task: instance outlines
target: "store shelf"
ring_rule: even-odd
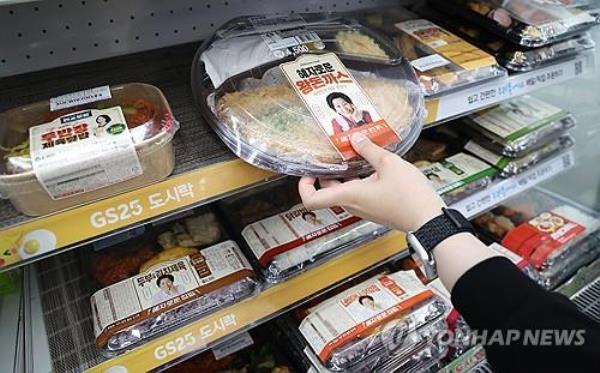
[[[189,83],[189,67],[197,44],[179,46],[42,72],[2,79],[3,94],[7,99],[0,102],[0,111],[42,99],[95,86],[131,82],[144,82],[158,86],[165,94],[172,107],[175,117],[181,124],[181,130],[175,138],[176,166],[173,176],[162,182],[70,210],[39,218],[29,218],[17,212],[8,201],[0,201],[0,237],[5,244],[0,249],[0,272],[55,253],[60,249],[71,248],[99,238],[126,230],[142,223],[191,208],[236,191],[264,182],[277,176],[269,172],[255,168],[235,158],[202,120],[193,100]],[[502,100],[574,78],[591,70],[594,65],[592,55],[586,55],[534,72],[521,74],[457,92],[428,102],[430,119],[434,117],[435,123],[496,103]],[[56,238],[56,244],[34,255],[24,254],[21,239],[29,232],[41,229],[50,231]],[[156,206],[151,203],[151,195],[155,198],[166,194],[168,190],[187,185],[192,185],[193,195]]]
[[[592,72],[595,65],[594,54],[586,53],[575,58],[533,71],[511,75],[507,78],[496,79],[481,85],[474,86],[427,101],[426,105],[428,112],[426,122],[430,127],[501,102],[511,98],[562,83]]]
[[[514,177],[507,179],[501,179],[494,182],[490,186],[483,190],[454,203],[451,207],[460,211],[470,219],[490,209],[515,195],[535,186],[573,167],[575,160],[574,152],[570,150],[560,155],[545,161]]]
[[[3,88],[3,99],[0,103],[0,111],[63,93],[101,85],[129,82],[144,82],[158,86],[165,94],[181,127],[174,140],[176,160],[176,167],[172,176],[166,180],[146,187],[66,211],[39,218],[31,218],[18,213],[8,201],[0,201],[0,237],[9,247],[0,247],[0,272],[53,253],[60,249],[82,244],[156,218],[190,208],[227,194],[264,181],[276,175],[251,166],[235,158],[203,121],[194,103],[189,84],[189,65],[197,45],[187,45],[177,47],[53,70],[46,72],[0,80],[0,84]],[[48,248],[37,256],[23,255],[27,260],[21,258],[21,238],[28,232],[39,229],[49,230],[56,236],[56,245]],[[177,199],[170,199],[159,206],[150,202],[151,195],[154,200],[168,200],[162,197],[166,192],[182,185],[191,185],[193,194]]]
[[[105,372],[113,366],[124,366],[129,373],[149,371],[178,359],[185,355],[209,348],[225,337],[249,329],[278,315],[302,303],[340,283],[363,273],[394,258],[403,257],[407,252],[403,233],[391,232],[386,235],[280,284],[268,288],[255,297],[226,308],[198,321],[193,322],[149,342],[134,350],[108,360],[100,356],[95,346],[89,299],[94,290],[94,285],[86,268],[84,250],[76,250],[42,261],[33,267],[37,273],[38,290],[25,296],[41,301],[42,309],[31,318],[44,320],[45,328],[38,328],[32,332],[48,336],[48,346],[40,348],[29,352],[32,356],[50,356],[53,365],[39,371],[79,371],[87,369],[91,372]],[[214,325],[225,319],[224,327],[214,330]]]

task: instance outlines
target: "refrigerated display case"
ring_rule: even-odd
[[[444,30],[414,19],[422,8],[439,2],[398,0],[350,1],[188,1],[156,2],[137,0],[128,2],[39,0],[35,1],[0,1],[0,119],[1,179],[14,180],[25,171],[44,198],[30,199],[21,184],[2,183],[0,206],[0,334],[5,342],[1,372],[191,372],[210,360],[211,366],[204,371],[321,372],[329,371],[301,337],[288,320],[294,312],[318,305],[328,294],[339,293],[394,266],[397,261],[409,256],[404,233],[351,218],[345,210],[316,214],[303,209],[296,192],[296,178],[256,167],[257,161],[244,152],[243,161],[234,143],[224,143],[200,108],[194,92],[198,77],[190,78],[197,51],[224,24],[243,37],[250,27],[260,40],[276,23],[291,31],[324,22],[340,23],[337,13],[348,17],[369,8],[362,26],[351,26],[352,31],[389,19],[376,14],[383,9],[404,7],[413,13],[399,34],[408,33],[419,39],[413,46],[418,57],[402,59],[403,69],[417,69],[425,77],[428,63],[443,72],[454,50],[443,50],[443,39],[464,47],[459,35],[435,39]],[[595,68],[600,52],[587,47],[580,52],[522,71],[469,80],[448,89],[424,96],[424,122],[416,144],[406,157],[440,185],[447,202],[472,220],[524,193],[544,193],[580,207],[594,217],[600,209],[599,93],[600,75]],[[456,128],[472,117],[523,96],[544,101],[577,122],[560,128],[570,144],[514,173],[506,173],[465,145],[468,136]],[[568,296],[585,312],[598,320],[598,266],[588,249],[584,261],[573,260],[582,269],[569,268],[574,277],[550,284]],[[124,134],[119,155],[101,158],[93,152],[116,150],[105,143],[59,157],[64,164],[40,167],[39,156],[55,156],[61,152],[41,152],[32,143],[52,148],[83,140],[80,126],[65,128],[65,123],[82,120],[93,129],[89,134]],[[454,371],[460,363],[441,358],[442,349],[419,345],[411,359],[370,360],[365,371]],[[332,224],[321,221],[304,235],[294,231],[302,222],[290,223],[284,246],[278,241],[280,231],[249,237],[260,228],[279,229],[272,218],[311,219],[320,220],[345,213]],[[129,83],[136,87],[157,87],[162,110],[143,104],[150,100],[133,92],[134,100],[126,104],[103,96],[119,97],[114,87]],[[311,50],[296,34],[277,34],[265,39],[266,47],[246,51],[250,54],[282,44],[293,55]],[[165,135],[155,159],[135,156],[139,143]],[[136,126],[105,127],[104,120],[87,123],[85,115],[141,124],[152,131],[136,138]],[[457,153],[487,163],[481,184],[480,171],[465,176],[466,166],[454,157]],[[257,88],[249,77],[261,73],[260,86],[274,83],[253,65],[243,70],[249,87]],[[99,183],[97,173],[110,173],[110,162],[130,169]],[[72,184],[73,160],[93,182]],[[255,250],[266,238],[274,240],[268,262]],[[160,175],[131,183],[141,177],[135,166],[145,169],[160,168]],[[477,355],[476,368],[490,369],[475,346],[462,359]],[[44,143],[34,139],[27,127],[42,125]],[[382,33],[372,31],[383,41],[395,26],[386,23]],[[600,28],[586,28],[592,41],[600,41]],[[104,161],[101,172],[83,163],[100,159]],[[254,340],[268,339],[274,350],[264,350]],[[31,112],[35,102],[43,102],[43,114]],[[178,294],[154,300],[159,290]],[[364,70],[364,61],[354,60],[357,69]],[[280,257],[291,263],[281,271]],[[596,23],[590,11],[585,25]],[[243,15],[244,23],[226,23]],[[218,68],[228,73],[228,65],[223,61]],[[275,53],[277,61],[292,57]],[[445,129],[461,139],[452,141]],[[104,111],[114,106],[120,108],[116,113]],[[226,92],[248,88],[237,85]],[[278,127],[280,137],[289,127]],[[227,125],[235,130],[236,117]],[[135,306],[134,298],[148,301]],[[328,369],[344,371],[332,363]]]

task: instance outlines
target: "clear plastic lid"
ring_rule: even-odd
[[[123,114],[132,139],[138,151],[143,150],[144,145],[159,146],[171,140],[178,127],[178,123],[174,119],[171,109],[162,92],[156,87],[150,85],[138,83],[131,83],[109,87],[104,86],[65,95],[8,110],[0,114],[0,156],[3,160],[0,164],[0,175],[11,175],[32,172],[32,164],[30,156],[30,149],[29,128],[35,126],[51,122],[59,118],[91,110],[101,110],[119,106]],[[99,115],[96,121],[105,120],[106,115]]]
[[[363,23],[382,32],[392,39],[405,58],[409,60],[415,69],[420,84],[426,96],[432,96],[444,93],[467,85],[474,84],[490,79],[505,76],[507,71],[500,67],[493,56],[469,43],[430,21],[401,7],[362,10],[353,14]]]
[[[529,95],[525,95],[503,103],[495,107],[472,114],[462,120],[457,129],[473,139],[480,145],[498,154],[513,158],[519,158],[536,149],[543,147],[556,140],[576,124],[575,118],[567,111]]]
[[[544,271],[555,267],[564,268],[565,260],[591,235],[597,235],[600,225],[600,221],[597,214],[581,207],[573,202],[568,200],[538,189],[533,189],[517,196],[473,220],[475,227],[485,236],[494,241],[499,242],[506,248],[521,256],[539,270]]]
[[[548,143],[517,158],[513,158],[502,155],[489,150],[475,141],[469,141],[465,147],[466,150],[494,166],[500,170],[499,176],[507,178],[521,173],[529,169],[533,166],[547,159],[557,156],[568,149],[575,145],[575,141],[570,135],[562,135],[557,139]]]
[[[581,33],[600,22],[600,10],[586,5],[573,7],[558,3],[549,3],[544,1],[518,0],[497,1],[493,0],[454,0],[450,1],[432,0],[436,8],[451,14],[459,13],[464,17],[502,36],[517,44],[528,47],[538,47],[554,42],[566,39],[576,34]]]
[[[199,49],[193,64],[193,91],[204,115],[215,131],[234,153],[251,164],[285,174],[340,177],[364,174],[371,170],[370,165],[355,154],[349,144],[349,136],[356,132],[365,133],[381,145],[398,154],[404,154],[420,134],[425,112],[423,96],[411,67],[394,46],[386,38],[367,28],[351,21],[341,19],[318,22],[303,21],[303,15],[294,15],[257,27],[247,19],[237,19],[227,24]],[[238,33],[230,30],[243,29]]]

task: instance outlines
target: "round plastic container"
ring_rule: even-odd
[[[324,130],[286,77],[280,65],[295,60],[299,56],[318,56],[328,53],[334,53],[353,77],[379,114],[396,133],[400,140],[387,145],[387,149],[401,155],[411,147],[419,135],[425,115],[424,99],[412,68],[388,39],[356,23],[328,18],[321,22],[304,20],[302,15],[295,16],[266,25],[254,23],[253,31],[248,30],[250,22],[239,19],[233,20],[220,31],[200,48],[193,63],[192,80],[194,95],[205,117],[219,136],[236,155],[255,166],[290,175],[306,175],[330,177],[350,177],[368,173],[372,170],[368,163],[359,157],[344,160],[340,152],[333,146]],[[246,25],[240,33],[231,32],[232,25]],[[224,39],[218,34],[227,34]]]
[[[3,161],[0,167],[0,195],[4,198],[8,198],[16,209],[25,215],[34,216],[45,215],[150,184],[168,177],[172,171],[175,163],[172,139],[179,126],[173,115],[168,103],[160,90],[154,86],[138,83],[132,83],[109,87],[112,98],[56,111],[50,111],[50,99],[12,109],[0,114],[0,154]],[[52,199],[38,180],[33,170],[27,144],[30,127],[49,122],[63,116],[84,110],[108,108],[121,105],[142,169],[142,174],[131,179],[92,191],[60,199]],[[10,149],[21,149],[15,152]]]

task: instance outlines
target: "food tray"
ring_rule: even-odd
[[[569,7],[557,3],[553,4],[524,0],[512,0],[501,2],[490,0],[453,0],[449,1],[437,0],[431,0],[433,6],[443,13],[458,14],[466,20],[477,24],[516,44],[527,47],[539,47],[555,42],[565,40],[575,35],[586,31],[600,22],[598,9],[586,6],[576,7]]]
[[[342,254],[388,232],[389,228],[354,217],[340,207],[311,211],[307,211],[300,203],[297,193],[296,180],[285,180],[266,188],[251,191],[222,200],[219,206],[228,226],[245,246],[248,256],[256,268],[260,270],[267,283],[278,283]]]
[[[174,169],[174,156],[172,144],[173,137],[178,128],[178,122],[174,119],[168,103],[159,89],[150,85],[138,83],[110,86],[111,98],[52,111],[50,109],[50,99],[12,109],[0,114],[0,153],[5,161],[0,168],[0,193],[4,198],[8,198],[16,209],[28,216],[39,216],[62,210],[156,182],[166,178]],[[120,106],[126,119],[142,171],[141,175],[96,190],[59,199],[53,199],[38,180],[32,168],[27,142],[29,138],[29,128],[52,120],[79,112],[109,107]]]
[[[474,141],[469,141],[465,147],[465,149],[494,166],[500,170],[499,176],[506,178],[520,174],[533,166],[562,152],[574,146],[575,143],[572,137],[568,135],[563,135],[556,140],[551,142],[536,150],[530,152],[518,158],[512,158],[496,154],[483,147]]]
[[[444,317],[447,306],[443,300],[422,285],[414,273],[410,271],[378,276],[343,292],[310,309],[308,314],[300,325],[299,330],[325,367],[333,371],[353,371],[365,365],[370,366],[387,355],[403,355],[408,358],[421,341],[432,341],[436,334],[446,329]],[[377,300],[373,300],[373,287],[379,282],[392,289],[396,283],[409,294],[406,298],[408,303],[391,313],[383,309],[369,320],[377,319],[372,323],[359,323],[338,335],[338,328],[342,325],[357,323],[356,318],[346,319],[349,314],[343,313],[333,314],[335,304],[350,309],[354,303],[361,303],[360,298],[367,298],[371,297],[374,307],[382,307],[386,294],[377,295]],[[399,276],[410,276],[413,284],[409,286],[405,279],[398,283]],[[326,340],[337,334],[334,341],[321,346],[321,341]],[[411,286],[421,287],[426,292],[414,293],[416,289]],[[355,334],[369,324],[368,330]],[[366,312],[356,308],[351,312]],[[314,346],[320,346],[321,351],[317,352]],[[337,321],[333,321],[328,317],[335,317]],[[332,327],[324,331],[325,325]],[[419,293],[416,299],[411,297]],[[361,319],[368,316],[361,314]],[[358,293],[360,287],[364,291]],[[326,334],[318,334],[320,330]],[[406,340],[399,336],[407,336]],[[336,323],[335,327],[329,322]],[[364,294],[360,297],[355,294]]]
[[[534,150],[541,148],[556,140],[576,125],[576,120],[570,113],[536,98],[528,95],[510,100],[495,107],[472,114],[459,122],[456,128],[492,152],[511,158],[519,158]]]
[[[559,42],[535,48],[522,47],[499,37],[495,34],[475,24],[462,21],[455,9],[452,17],[446,11],[442,14],[431,7],[419,7],[417,12],[434,21],[469,42],[493,55],[499,64],[509,70],[519,72],[531,71],[561,61],[574,57],[578,54],[594,48],[595,44],[589,33],[584,33]]]
[[[435,189],[442,197],[447,204],[451,204],[487,187],[497,172],[495,168],[477,158],[463,152],[462,145],[464,141],[458,134],[450,130],[436,129],[428,130],[405,157],[422,171],[432,183]]]
[[[260,284],[249,263],[235,242],[228,239],[213,211],[198,208],[194,213],[141,231],[128,240],[120,242],[107,241],[94,244],[94,251],[88,254],[89,271],[97,283],[96,292],[91,295],[90,300],[97,346],[103,355],[109,357],[122,353],[185,323],[205,316],[210,313],[258,293]]]
[[[541,275],[552,279],[553,283],[560,282],[555,278],[567,276],[562,274],[555,276],[561,272],[569,270],[571,259],[579,257],[593,246],[598,246],[598,234],[600,227],[600,221],[597,214],[581,207],[568,200],[537,189],[533,189],[511,199],[490,211],[474,219],[473,223],[479,232],[490,241],[500,242],[504,247],[520,255],[537,269]],[[578,268],[572,268],[572,272]]]
[[[506,72],[497,62],[493,56],[469,43],[430,21],[406,9],[399,7],[362,10],[351,14],[370,27],[382,32],[392,40],[405,58],[409,60],[415,69],[420,85],[426,96],[432,97],[442,95],[469,85],[476,84],[492,79],[506,76]]]
[[[388,40],[364,26],[349,22],[308,24],[288,26],[285,36],[296,40],[311,37],[310,42],[277,50],[279,57],[267,62],[261,60],[254,64],[243,64],[246,70],[228,78],[219,85],[220,79],[211,79],[204,62],[207,53],[214,54],[220,44],[241,38],[255,37],[265,46],[265,36],[279,32],[285,26],[277,25],[267,29],[261,27],[252,34],[246,32],[241,36],[213,37],[200,48],[193,63],[192,80],[194,94],[203,114],[219,136],[234,153],[253,165],[283,174],[346,177],[369,173],[372,169],[367,162],[356,157],[349,144],[349,134],[366,131],[389,150],[399,154],[406,152],[418,137],[425,115],[423,96],[411,67]],[[310,110],[306,103],[307,96],[300,97],[285,75],[281,65],[294,69],[289,63],[297,63],[335,66],[333,72],[338,74],[345,69],[359,85],[329,79],[331,86],[311,85],[310,92],[325,96],[334,91],[347,93],[359,86],[363,93],[354,95],[356,106],[348,93],[343,100],[347,105],[336,110],[326,97],[315,96]],[[371,111],[385,120],[389,128],[377,127],[380,121],[371,119]],[[360,119],[346,119],[340,112],[359,113]],[[311,111],[320,110],[323,114],[314,117]],[[326,76],[316,73],[315,80]],[[390,133],[393,129],[400,139]],[[360,106],[372,108],[365,111]],[[223,56],[231,52],[225,49]],[[321,118],[321,124],[314,118]]]

